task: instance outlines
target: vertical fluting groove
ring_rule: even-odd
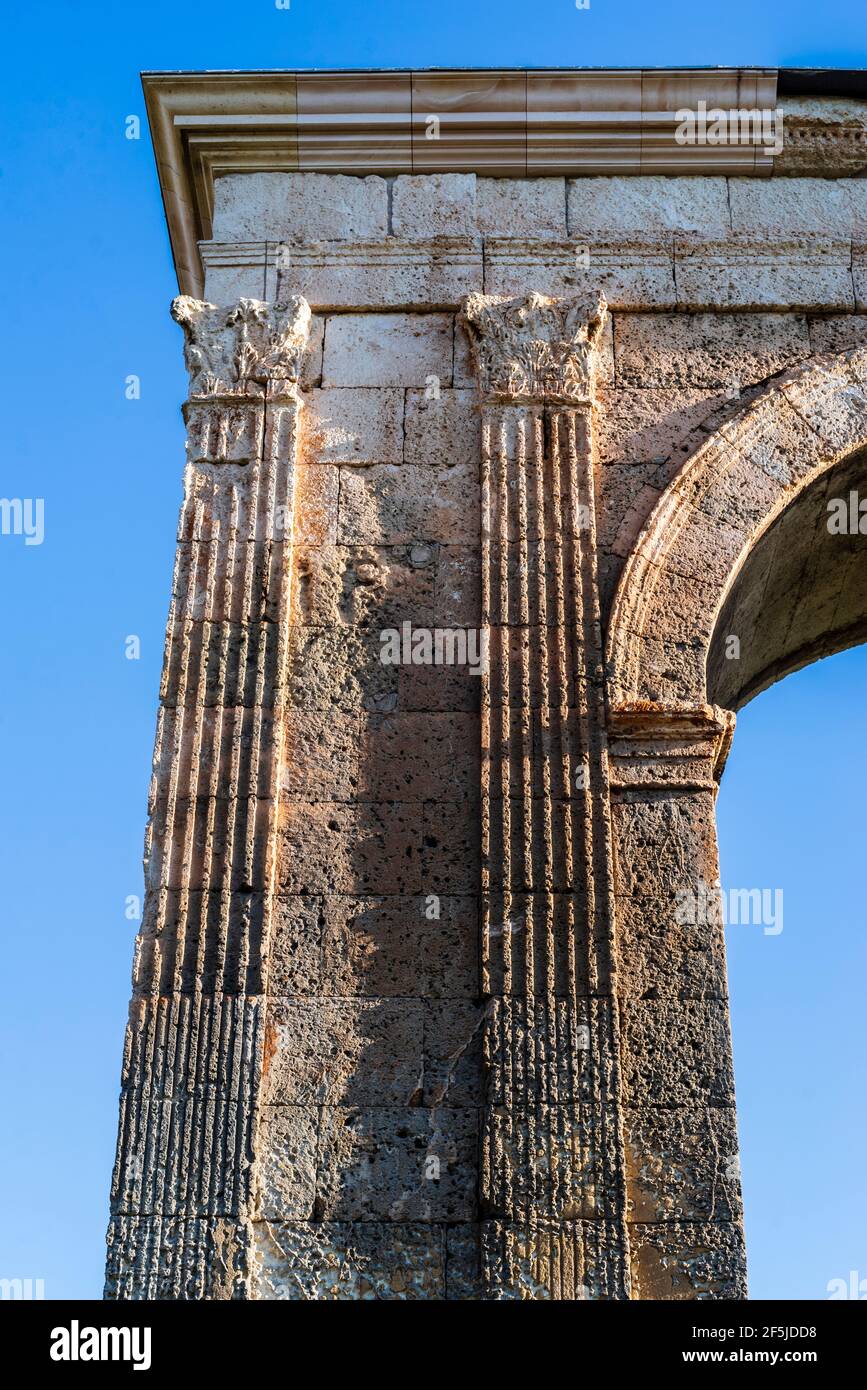
[[[593,353],[605,313],[604,302],[561,304],[532,295],[522,301],[470,296],[463,317],[475,352],[482,396],[482,610],[495,635],[482,701],[482,920],[484,990],[491,997],[485,1025],[486,1103],[482,1119],[482,1296],[546,1298],[626,1297],[628,1288],[616,1020],[613,1005],[607,941],[611,928],[610,850],[601,677],[602,654],[593,510]]]
[[[276,806],[287,661],[291,530],[276,540],[277,495],[282,483],[294,511],[297,377],[310,319],[304,300],[275,311],[253,300],[227,310],[181,298],[172,310],[186,330],[192,383],[187,415],[189,444],[165,655],[146,841],[146,898],[143,924],[135,955],[134,994],[125,1046],[107,1286],[108,1297],[238,1296],[247,1290],[240,1259],[250,1204],[250,1177],[262,1069],[264,964],[276,862]],[[229,1241],[231,1278],[220,1250]],[[281,456],[282,442],[288,439],[290,458]],[[289,429],[273,428],[284,417]]]

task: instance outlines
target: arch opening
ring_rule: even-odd
[[[791,672],[867,639],[867,450],[860,450],[824,473],[792,501],[761,536],[749,552],[719,610],[708,652],[706,671],[708,701],[736,711],[761,692]]]

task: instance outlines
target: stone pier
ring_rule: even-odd
[[[748,1291],[714,803],[740,706],[799,665],[867,637],[867,536],[829,532],[827,506],[867,481],[867,99],[813,94],[809,78],[767,70],[687,73],[147,74],[145,89],[181,292],[172,309],[185,338],[187,458],[150,794],[145,899],[124,1057],[105,1296],[120,1299],[743,1299]],[[673,113],[698,103],[781,112],[782,142],[680,143]]]

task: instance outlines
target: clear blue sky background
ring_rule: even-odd
[[[0,592],[4,596],[0,696],[0,993],[0,1277],[45,1278],[48,1297],[100,1297],[120,1058],[134,929],[124,918],[124,899],[141,891],[141,841],[183,457],[179,404],[185,393],[180,334],[167,315],[175,285],[150,145],[124,139],[125,116],[143,113],[140,69],[493,65],[864,65],[866,52],[864,0],[793,0],[781,7],[740,0],[705,7],[602,0],[579,12],[570,0],[436,0],[432,3],[293,0],[288,12],[265,0],[119,5],[44,2],[5,7],[3,83],[0,87],[2,261],[6,272],[0,496],[46,498],[45,544],[0,538]],[[863,1084],[865,976],[864,809],[867,664],[863,648],[792,677],[744,711],[720,803],[724,877],[731,885],[785,888],[785,928],[781,938],[733,928],[730,961],[753,1296],[823,1298],[828,1280],[866,1269]],[[124,400],[124,378],[141,376],[141,401]],[[142,638],[141,661],[124,659],[128,634]]]

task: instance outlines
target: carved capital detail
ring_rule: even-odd
[[[601,292],[593,299],[554,299],[536,293],[514,299],[473,294],[464,301],[461,320],[472,343],[483,400],[511,404],[549,404],[578,405],[592,403],[596,351],[608,308]]]
[[[303,353],[307,343],[311,315],[307,300],[295,295],[283,306],[242,297],[235,306],[221,307],[185,296],[179,296],[171,304],[172,317],[183,327],[185,338],[185,360],[190,376],[190,397],[236,396],[245,397],[263,397],[270,391],[289,392],[297,385]]]

